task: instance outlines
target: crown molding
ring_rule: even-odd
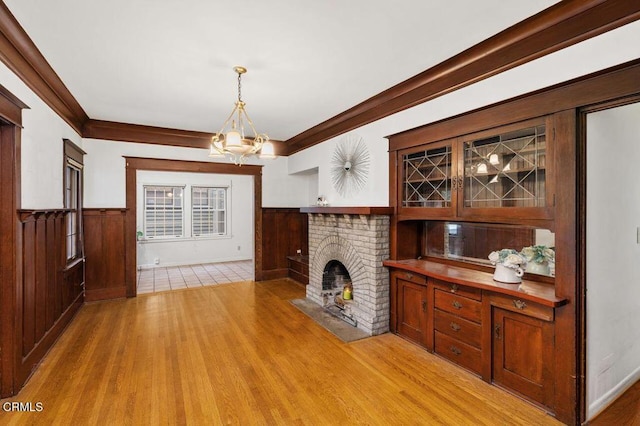
[[[88,116],[74,97],[9,10],[5,3],[0,1],[0,59],[32,90],[67,123],[80,135],[83,123],[88,120]]]
[[[285,141],[287,156],[359,127],[456,90],[561,49],[609,31],[640,18],[640,2],[624,0],[564,0],[437,65]]]
[[[455,56],[285,141],[272,141],[277,155],[284,156],[295,153],[351,130],[448,93],[499,73],[636,20],[640,18],[640,3],[626,0],[565,0],[517,24]],[[197,148],[209,148],[211,133],[155,127],[90,119],[4,3],[0,0],[0,58],[17,76],[82,137]]]

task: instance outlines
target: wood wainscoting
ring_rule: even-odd
[[[263,208],[263,236],[262,240],[263,266],[262,280],[267,280],[287,277],[289,272],[288,265],[288,257],[297,255],[297,250],[301,250],[301,255],[308,255],[308,219],[306,213],[300,213],[300,208]]]
[[[126,257],[125,244],[125,225],[126,209],[118,208],[103,209],[83,209],[84,233],[84,242],[86,262],[86,272],[85,301],[91,301],[126,297],[125,262]]]
[[[22,244],[22,249],[18,256],[17,274],[22,278],[18,282],[15,310],[16,343],[15,352],[16,361],[14,391],[17,392],[75,314],[83,301],[84,262],[81,258],[68,264],[65,253],[65,218],[68,210],[49,210],[23,211],[18,212],[20,226],[19,233]]]

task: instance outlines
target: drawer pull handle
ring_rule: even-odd
[[[461,329],[461,326],[458,324],[454,322],[451,322],[450,324],[450,328],[455,331],[457,332],[458,331]]]
[[[451,346],[450,349],[452,353],[458,356],[463,352],[458,348],[454,346]]]
[[[411,279],[413,278],[413,274],[409,273],[406,273],[405,275],[407,279]]]
[[[422,306],[422,311],[426,313],[427,311],[427,304],[426,300],[422,300],[421,304]]]
[[[521,310],[525,309],[527,305],[526,304],[524,301],[518,300],[514,300],[513,303],[516,308]]]
[[[452,304],[452,306],[456,309],[461,309],[463,305],[459,302],[458,301],[454,301]]]
[[[457,284],[452,284],[451,287],[451,293],[456,293],[458,291],[459,287]]]

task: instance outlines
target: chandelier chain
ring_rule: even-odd
[[[241,102],[242,102],[241,95],[241,73],[238,73],[238,101]]]

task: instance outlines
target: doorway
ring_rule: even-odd
[[[141,170],[167,172],[205,173],[212,174],[245,175],[253,176],[253,239],[254,279],[259,282],[262,278],[262,178],[262,166],[245,165],[241,167],[231,164],[221,163],[169,160],[132,157],[125,157],[126,165],[126,201],[125,230],[125,246],[126,258],[125,273],[126,293],[127,297],[135,297],[137,293],[137,197],[137,172]]]
[[[584,116],[586,120],[586,254],[585,271],[586,311],[586,420],[592,419],[640,378],[640,285],[640,186],[640,175],[637,168],[640,163],[640,101],[605,109],[588,111]]]

